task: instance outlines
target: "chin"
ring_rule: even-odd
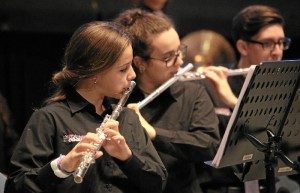
[[[120,94],[115,94],[113,98],[117,99],[121,99],[124,93],[118,93]]]

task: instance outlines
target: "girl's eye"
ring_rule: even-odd
[[[171,57],[167,57],[165,58],[164,59],[164,60],[166,63],[170,61],[171,59]]]
[[[126,72],[128,68],[129,67],[126,67],[120,70],[122,72]]]

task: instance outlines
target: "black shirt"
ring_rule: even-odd
[[[218,129],[218,120],[213,108],[213,105],[204,88],[198,84],[187,82],[176,82],[146,106],[141,109],[141,113],[148,122],[156,128],[157,135],[153,143],[160,155],[168,171],[168,178],[165,193],[197,193],[201,192],[195,169],[195,163],[201,163],[205,161],[213,159],[220,139]],[[142,101],[145,98],[142,92],[136,87],[128,100],[129,103]]]
[[[77,92],[73,91],[66,100],[55,102],[34,112],[25,128],[11,160],[10,172],[6,186],[6,192],[16,193],[21,192],[78,193],[97,193],[101,192],[126,193],[152,193],[161,192],[165,184],[166,176],[166,171],[151,141],[141,125],[135,112],[126,108],[122,111],[118,119],[120,132],[125,138],[128,145],[132,151],[133,155],[131,159],[124,162],[115,159],[110,156],[102,149],[104,155],[91,165],[81,184],[75,184],[72,175],[66,178],[58,178],[54,173],[49,163],[61,154],[67,154],[87,132],[95,132],[96,127],[99,127],[105,115],[111,113],[112,109],[108,101],[105,99],[105,106],[107,110],[100,117],[95,111],[95,107],[82,98]]]
[[[239,95],[243,86],[245,79],[246,78],[242,75],[237,75],[239,76],[232,76],[228,77],[228,81],[231,88],[236,97],[239,97]]]

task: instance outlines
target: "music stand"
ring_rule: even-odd
[[[299,173],[300,149],[300,123],[299,119],[300,115],[300,60],[292,61],[276,61],[264,62],[259,65],[251,67],[248,73],[236,106],[231,117],[217,153],[211,165],[214,167],[219,168],[230,166],[242,166],[243,170],[240,176],[241,181],[246,181],[266,178],[268,193],[275,193],[275,175],[287,175]]]

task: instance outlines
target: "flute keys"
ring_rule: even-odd
[[[183,74],[183,76],[178,80],[183,81],[189,81],[194,80],[205,79],[205,75],[201,72],[187,72]]]

